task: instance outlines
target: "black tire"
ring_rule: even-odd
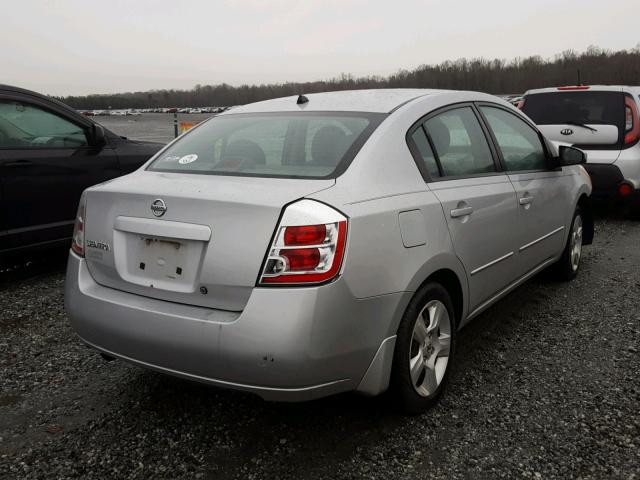
[[[452,301],[446,289],[436,282],[429,282],[421,287],[410,302],[399,325],[395,347],[390,386],[390,394],[397,407],[407,414],[418,414],[422,413],[434,404],[445,388],[450,374],[455,350],[456,330],[456,321]],[[416,345],[413,339],[414,328],[420,314],[427,305],[438,300],[447,310],[450,326],[450,345],[448,358],[444,375],[437,385],[437,389],[426,396],[419,394],[411,379],[409,364],[409,360],[412,355],[412,345],[415,350]]]
[[[577,265],[576,267],[572,259],[572,238],[576,224],[576,219],[580,218],[580,226],[584,225],[583,216],[581,208],[577,206],[572,219],[571,226],[563,253],[561,257],[554,266],[554,273],[556,278],[562,281],[570,281],[577,276],[579,269],[581,257],[581,252],[579,256]],[[582,247],[582,234],[580,234],[581,249]]]

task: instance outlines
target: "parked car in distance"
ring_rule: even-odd
[[[92,185],[103,182],[135,170],[161,148],[161,144],[131,140],[116,135],[63,103],[36,93],[15,87],[0,85],[0,258],[28,250],[70,243],[75,214],[82,191]]]
[[[519,110],[494,96],[474,92],[394,89],[312,94],[243,105],[205,121],[182,136],[135,173],[85,190],[78,212],[66,278],[65,301],[71,323],[81,338],[104,354],[173,375],[218,386],[249,391],[271,400],[299,401],[351,390],[374,396],[388,389],[406,412],[419,413],[434,402],[446,384],[455,351],[456,332],[489,306],[542,269],[553,266],[560,277],[571,280],[578,272],[583,244],[590,244],[594,231],[589,209],[590,181],[581,164],[585,154],[571,147],[555,148]]]
[[[592,179],[594,196],[613,198],[627,198],[638,204],[640,200],[640,122],[638,107],[640,99],[640,87],[616,86],[588,86],[580,85],[532,90],[526,92],[520,108],[537,124],[539,128],[549,139],[569,143],[585,151],[587,155],[587,163],[585,167]]]

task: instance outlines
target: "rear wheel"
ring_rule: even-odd
[[[453,307],[449,293],[438,283],[428,283],[420,289],[409,304],[398,329],[392,372],[392,394],[401,409],[408,413],[415,414],[421,413],[434,404],[446,385],[453,358],[455,342],[455,320]]]
[[[555,270],[558,277],[562,280],[569,281],[576,277],[580,266],[582,250],[583,230],[583,222],[581,208],[577,207],[573,218],[566,245],[561,258],[555,265]]]

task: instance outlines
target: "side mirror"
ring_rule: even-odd
[[[586,155],[583,151],[579,149],[574,147],[561,145],[559,148],[559,156],[557,160],[558,167],[577,165],[586,163]]]
[[[94,123],[92,135],[92,146],[99,147],[105,146],[107,142],[105,132],[103,127]]]

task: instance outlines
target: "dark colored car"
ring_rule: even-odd
[[[140,166],[161,148],[163,144],[131,140],[113,133],[61,102],[21,88],[0,85],[0,258],[27,250],[66,244],[71,240],[75,215],[81,193],[88,187],[131,172]]]

